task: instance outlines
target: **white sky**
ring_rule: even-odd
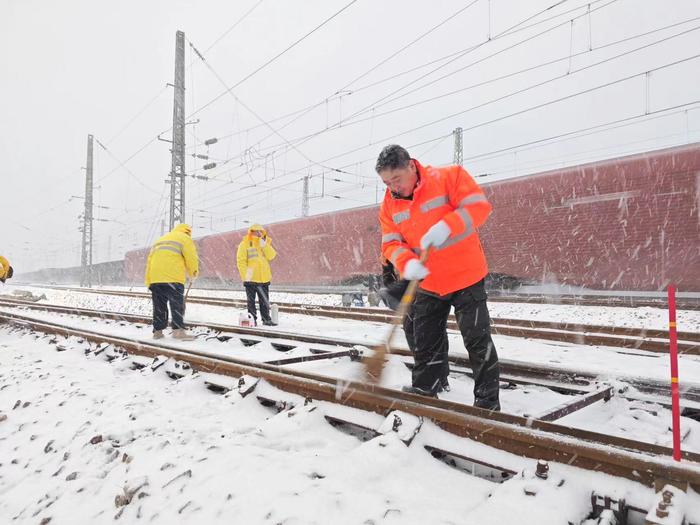
[[[355,1],[336,17],[248,79],[227,93],[216,75],[231,87],[349,4],[351,0],[150,1],[140,2],[0,0],[0,250],[19,271],[79,264],[81,235],[78,229],[83,196],[87,134],[92,133],[108,150],[95,143],[96,206],[95,239],[94,262],[121,258],[126,250],[150,244],[167,218],[169,187],[164,182],[170,170],[169,144],[155,140],[160,131],[167,139],[172,121],[172,91],[175,31],[180,29],[204,55],[216,76],[186,47],[186,107],[189,120],[200,120],[187,129],[188,153],[207,154],[220,165],[215,170],[201,171],[204,161],[188,157],[188,173],[211,177],[208,181],[187,178],[187,221],[195,224],[195,236],[241,227],[247,220],[267,223],[301,215],[302,176],[311,175],[311,213],[375,203],[382,194],[372,167],[377,154],[384,144],[398,141],[425,164],[449,164],[453,157],[452,129],[463,126],[465,167],[485,181],[596,159],[700,140],[700,97],[700,58],[686,60],[700,53],[700,2],[693,0],[591,0],[589,16],[586,1],[566,0],[545,12],[555,1],[480,0],[472,1]],[[614,129],[532,146],[515,146],[634,117]],[[553,100],[634,75],[638,76],[558,103]],[[318,107],[294,121],[273,119],[314,104]],[[561,61],[476,87],[469,87],[557,59]],[[393,54],[463,8],[461,12],[392,58]],[[667,40],[598,65],[585,67],[663,39]],[[557,77],[539,86],[488,104],[484,103]],[[207,150],[202,141],[212,136],[220,141]],[[505,149],[504,153],[476,159],[470,157]],[[683,60],[678,64],[644,75],[645,71]],[[456,90],[462,91],[428,102],[422,101]],[[293,140],[314,133],[320,133],[304,143]],[[546,106],[514,116],[509,115],[542,104]],[[271,124],[263,125],[244,105]],[[226,33],[252,7],[252,13]],[[223,93],[215,103],[192,113]],[[384,115],[386,111],[424,102]],[[400,73],[395,79],[370,85]]]

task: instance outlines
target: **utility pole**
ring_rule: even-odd
[[[185,51],[184,32],[176,31],[176,48],[174,82],[174,93],[172,139],[172,154],[170,178],[171,191],[170,206],[170,229],[172,230],[175,225],[185,221],[185,80],[184,57]]]
[[[307,217],[309,214],[310,205],[309,204],[309,177],[308,175],[304,177],[303,182],[302,208],[302,217]]]
[[[453,132],[454,142],[454,164],[462,166],[463,162],[463,150],[462,133],[463,129],[461,127],[457,127]]]
[[[81,286],[91,287],[92,281],[93,235],[93,135],[89,134],[87,144],[86,184],[85,189],[82,235],[81,276]]]

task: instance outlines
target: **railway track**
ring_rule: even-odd
[[[642,350],[667,354],[669,335],[667,330],[630,328],[624,327],[503,318],[492,318],[492,333],[508,336],[559,341],[592,346],[606,346]],[[385,309],[354,307],[342,307],[303,305],[285,302],[276,302],[281,313],[288,313],[383,323],[390,323],[394,317],[393,312]],[[680,354],[700,355],[700,333],[680,331],[678,335],[678,350]],[[187,303],[224,307],[245,308],[247,303],[242,300],[194,296],[190,295]],[[150,298],[150,294],[142,292],[108,291],[75,288],[70,290],[82,292],[139,298]],[[448,320],[448,329],[458,330],[455,317],[451,314]]]
[[[327,352],[329,346],[337,351],[339,355],[349,355],[353,349],[366,348],[366,342],[333,337],[294,333],[275,330],[196,322],[190,326],[206,329],[201,337],[218,339],[224,341],[228,338],[237,337],[247,345],[253,346],[262,341],[272,341],[272,346],[284,353],[293,350],[299,345],[310,345],[317,355]],[[503,383],[517,385],[529,384],[543,386],[558,392],[573,394],[585,394],[596,389],[601,380],[598,374],[586,372],[569,367],[557,367],[549,365],[527,363],[500,358],[501,379]],[[150,325],[152,317],[140,315],[46,304],[0,298],[0,306],[19,307],[24,309]],[[631,400],[650,401],[668,407],[669,386],[667,382],[627,375],[616,377],[633,387],[640,394],[626,393],[623,397]],[[691,415],[700,414],[700,383],[690,383],[684,380],[682,407],[685,412]],[[472,375],[468,355],[450,353],[449,358],[452,372]],[[406,348],[394,348],[391,353],[404,359],[407,368],[412,366],[412,353]],[[310,356],[302,359],[292,358],[279,360],[281,365],[317,359]]]
[[[668,305],[665,299],[649,298],[630,296],[597,296],[563,295],[523,294],[491,293],[488,300],[502,302],[517,302],[537,304],[559,304],[585,306],[632,307],[630,308],[647,307],[666,309]],[[677,305],[679,309],[692,310],[700,310],[700,300],[689,298],[681,298]]]
[[[661,481],[700,490],[700,454],[684,451],[682,464],[670,460],[671,450],[666,447],[558,424],[544,418],[538,419],[503,413],[493,413],[453,401],[421,397],[382,387],[304,371],[287,365],[222,356],[204,351],[185,349],[179,345],[106,335],[92,330],[67,327],[58,320],[51,321],[32,319],[21,313],[0,312],[0,322],[13,324],[23,330],[31,330],[49,335],[59,351],[63,349],[61,337],[72,337],[86,345],[86,352],[108,355],[112,358],[125,358],[121,351],[127,352],[133,360],[134,367],[160,366],[168,362],[181,364],[170,368],[175,377],[198,371],[210,385],[221,390],[238,390],[243,394],[254,393],[262,403],[285,410],[322,401],[348,406],[385,415],[398,433],[406,414],[422,419],[428,419],[448,432],[521,457],[550,461],[633,480],[649,487]],[[479,458],[467,457],[437,444],[427,443],[424,447],[437,457],[453,457],[481,467],[488,466],[506,479],[515,473],[506,466],[485,463]],[[325,417],[334,426],[353,426],[361,429],[364,425],[347,416]],[[277,391],[256,388],[260,379],[275,387]],[[604,392],[589,393],[578,398],[605,397]],[[549,410],[552,421],[560,418],[556,410]],[[377,429],[366,429],[370,437],[379,433]],[[420,422],[410,436],[420,430]],[[327,350],[328,357],[337,357]],[[235,378],[227,381],[223,376]]]
[[[633,308],[648,307],[666,309],[668,305],[665,298],[655,297],[631,296],[555,294],[525,293],[497,290],[488,290],[490,301],[495,302],[527,303],[534,304],[555,304],[586,306],[629,307]],[[306,293],[319,294],[328,294],[357,293],[366,287],[295,287],[273,286],[272,293],[291,293],[302,294]],[[700,298],[684,297],[677,297],[677,309],[686,310],[700,310]],[[90,290],[85,288],[57,285],[41,285],[37,284],[32,286],[59,289],[68,289],[78,291]],[[196,289],[215,292],[234,291],[243,291],[243,288],[228,287],[210,288],[197,288]]]

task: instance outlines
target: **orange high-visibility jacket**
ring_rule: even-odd
[[[440,168],[422,165],[414,159],[420,179],[411,199],[395,198],[387,188],[380,210],[380,220],[382,232],[382,252],[402,274],[408,261],[417,257],[421,238],[433,225],[444,219],[452,232],[443,245],[432,248],[426,264],[431,273],[421,283],[420,288],[439,295],[445,295],[476,283],[486,276],[488,268],[477,230],[486,220],[492,209],[482,190],[470,175],[460,166],[451,166]]]

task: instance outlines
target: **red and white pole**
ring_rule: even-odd
[[[670,343],[671,377],[672,411],[673,451],[673,458],[676,462],[681,460],[680,423],[679,388],[678,365],[677,342],[676,313],[675,286],[669,286],[668,290],[669,312],[669,333]]]

